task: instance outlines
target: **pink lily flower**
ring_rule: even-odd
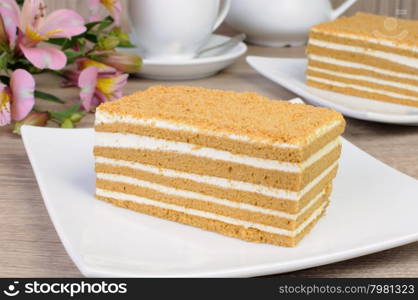
[[[94,107],[103,102],[116,100],[122,96],[122,88],[127,82],[128,75],[117,72],[113,73],[101,72],[97,66],[90,66],[83,70],[82,70],[78,79],[78,86],[81,88],[80,97],[83,106],[86,111],[90,111]]]
[[[11,48],[14,48],[17,36],[17,28],[19,20],[19,8],[15,0],[1,0],[0,3],[0,42],[4,42],[8,43]]]
[[[0,126],[9,124],[12,120],[19,121],[25,118],[31,111],[35,103],[34,90],[35,92],[35,82],[31,74],[22,69],[17,69],[12,74],[10,80],[10,88],[6,87],[4,84],[0,83]]]
[[[107,9],[114,20],[116,26],[120,26],[121,13],[122,9],[121,4],[119,0],[90,0],[89,7],[91,14],[89,21],[96,21],[100,20],[99,9],[101,3],[106,9]]]
[[[54,47],[38,47],[39,43],[46,41],[52,38],[68,38],[83,33],[86,29],[83,18],[77,12],[67,9],[56,10],[46,17],[45,12],[46,7],[42,0],[25,0],[20,15],[19,29],[23,32],[24,36],[20,44],[20,48],[27,59],[35,66],[40,69],[48,68],[55,70],[61,69],[66,65],[67,59],[64,53],[60,50]]]

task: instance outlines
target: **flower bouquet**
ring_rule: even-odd
[[[64,128],[71,128],[82,119],[86,112],[91,112],[102,102],[111,101],[122,96],[122,87],[127,83],[128,73],[137,72],[141,66],[141,58],[134,54],[116,51],[117,48],[136,47],[130,43],[128,35],[121,30],[120,23],[121,5],[119,0],[89,0],[90,17],[87,23],[77,12],[67,9],[61,9],[48,13],[43,0],[0,0],[0,126],[13,124],[14,132],[19,133],[21,125],[26,124],[45,126],[49,120]],[[38,99],[51,101],[64,104],[65,102],[57,96],[37,89],[33,75],[46,72],[53,73],[63,78],[62,86],[79,86],[80,92],[72,106],[61,111],[39,110],[35,104]],[[108,11],[109,15],[101,19],[98,13],[101,5]]]

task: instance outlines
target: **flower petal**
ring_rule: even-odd
[[[0,81],[0,126],[4,126],[5,125],[10,124],[11,120],[10,99],[9,93],[7,91],[7,87],[3,84]]]
[[[0,3],[0,8],[1,8],[8,11],[12,16],[14,21],[17,23],[18,23],[19,19],[20,11],[19,7],[16,2],[15,0],[1,0]]]
[[[3,21],[3,16],[1,14],[1,10],[0,13],[0,42],[5,43],[3,42],[8,42],[8,35],[5,28]]]
[[[66,55],[60,50],[53,47],[26,47],[21,44],[20,47],[25,57],[36,67],[40,69],[48,69],[57,70],[61,69],[66,66],[67,59]]]
[[[82,102],[83,106],[86,111],[90,111],[91,107],[93,104],[94,93],[95,93],[98,74],[98,68],[93,66],[91,66],[81,71],[78,81],[78,85],[81,89],[80,94],[80,98]]]
[[[10,80],[10,86],[12,97],[12,106],[11,104],[12,119],[19,121],[26,117],[33,107],[35,102],[34,93],[35,87],[35,83],[34,79],[30,73],[25,70],[21,69],[16,69],[13,73]]]
[[[3,26],[8,38],[9,44],[12,47],[14,47],[16,39],[18,22],[19,22],[19,9],[15,1],[2,0],[0,3],[0,16],[2,20]]]
[[[93,66],[97,67],[100,73],[114,73],[118,71],[114,68],[110,66],[105,64],[91,59],[85,58],[80,58],[82,59],[78,59],[76,63],[79,70],[82,70],[88,67]]]
[[[32,28],[37,26],[38,23],[42,21],[44,13],[45,7],[46,7],[43,1],[41,0],[25,0],[22,7],[20,17],[19,28],[20,28],[22,32],[26,32],[27,28],[30,27]]]
[[[124,74],[118,73],[120,74],[116,74],[108,76],[101,76],[97,81],[97,89],[104,94],[109,97],[113,94],[116,93],[121,90],[126,83],[127,82],[128,74]],[[114,101],[114,98],[110,99]]]
[[[72,10],[66,9],[61,9],[53,12],[44,19],[39,25],[38,30],[41,35],[47,36],[50,38],[68,38],[83,33],[86,29],[83,18],[76,12]]]

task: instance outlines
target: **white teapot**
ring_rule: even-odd
[[[246,34],[248,42],[265,46],[297,46],[302,45],[306,42],[310,28],[319,23],[335,19],[345,12],[348,8],[354,4],[357,0],[347,0],[337,8],[333,9],[329,0],[232,0],[231,8],[225,21],[235,29]]]

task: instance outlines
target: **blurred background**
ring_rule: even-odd
[[[351,15],[358,11],[366,12],[389,16],[395,16],[401,18],[414,19],[418,19],[418,0],[360,0],[352,6],[344,15]],[[65,7],[75,9],[86,17],[88,13],[87,5],[89,1],[60,0],[44,0],[50,10],[52,10],[61,7]],[[334,7],[335,7],[345,1],[343,0],[331,0]],[[123,6],[126,6],[126,1],[134,1],[132,0],[121,0]],[[226,24],[220,30],[226,31]]]

